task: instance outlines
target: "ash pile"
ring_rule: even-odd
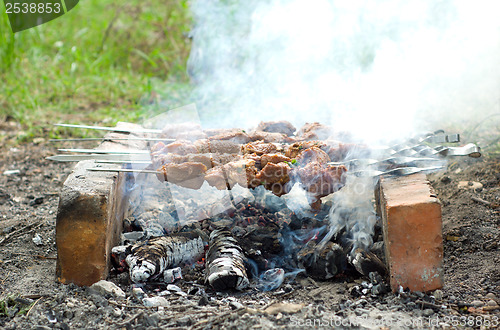
[[[149,173],[130,174],[127,186],[130,203],[128,215],[124,221],[123,245],[113,248],[113,260],[115,272],[126,272],[134,285],[169,284],[182,279],[209,286],[212,290],[266,291],[279,289],[282,285],[304,275],[317,280],[327,280],[340,277],[364,275],[379,279],[386,274],[383,258],[382,236],[377,225],[372,199],[375,178],[354,178],[347,175],[350,165],[346,160],[356,157],[369,157],[369,151],[366,146],[329,139],[329,127],[317,123],[307,124],[294,135],[295,129],[289,122],[264,122],[249,133],[240,129],[203,130],[195,124],[168,125],[163,131],[165,138],[171,139],[169,143],[159,142],[150,147],[152,163],[144,169],[157,171],[156,176]],[[386,290],[385,284],[378,279],[378,293]]]

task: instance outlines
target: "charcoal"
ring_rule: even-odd
[[[376,272],[381,275],[384,276],[387,272],[386,266],[384,264],[375,254],[369,251],[363,250],[359,248],[354,251],[353,255],[349,258],[351,263],[360,274],[367,276],[372,272]]]
[[[229,231],[218,229],[213,231],[210,236],[209,248],[206,255],[206,280],[216,291],[220,291],[230,289],[242,290],[249,286],[249,282],[245,267],[245,257],[241,248],[238,244],[237,240],[233,237]]]
[[[333,277],[345,268],[346,257],[342,248],[336,243],[330,241],[323,245],[319,245],[315,241],[311,240],[298,253],[297,258],[299,263],[309,276],[316,279],[325,280]]]

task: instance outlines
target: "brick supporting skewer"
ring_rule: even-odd
[[[377,208],[383,222],[383,231],[387,264],[390,272],[390,282],[392,290],[396,292],[400,286],[411,290],[425,292],[443,287],[443,252],[441,207],[440,203],[428,181],[423,173],[402,177],[382,177],[376,189]]]
[[[122,228],[123,216],[127,203],[127,197],[124,190],[126,174],[111,172],[92,172],[85,169],[97,166],[93,160],[79,162],[65,182],[61,191],[56,222],[56,234],[57,256],[56,277],[61,282],[88,286],[102,279],[106,279],[109,270],[111,249],[118,243]],[[103,142],[98,149],[130,149],[138,146],[132,146],[125,143]],[[119,123],[116,127],[125,128],[138,128],[137,124]],[[123,134],[110,133],[106,137],[127,137]],[[115,167],[115,165],[102,164],[101,167]]]

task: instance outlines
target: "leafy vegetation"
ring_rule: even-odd
[[[169,0],[151,3],[135,0],[123,2],[114,0],[84,0],[64,16],[37,27],[13,34],[4,10],[0,13],[0,122],[11,121],[18,122],[23,130],[16,138],[22,141],[30,140],[36,136],[49,136],[82,134],[76,131],[54,128],[51,124],[58,122],[113,124],[117,121],[138,121],[154,112],[181,105],[190,89],[185,67],[190,48],[189,32],[192,26],[187,1]]]

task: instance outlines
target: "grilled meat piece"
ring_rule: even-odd
[[[313,162],[317,162],[323,164],[330,162],[330,158],[326,152],[315,146],[312,147],[304,150],[295,158],[297,162],[300,166],[304,166],[309,163]]]
[[[241,158],[241,159],[227,163],[209,170],[206,174],[205,179],[210,185],[215,187],[220,190],[230,189],[237,183],[243,187],[254,188],[261,183],[255,178],[258,171],[255,165],[255,161],[251,159]]]
[[[290,158],[296,158],[301,152],[305,150],[313,147],[317,147],[321,149],[323,149],[326,145],[324,142],[315,140],[311,140],[313,141],[304,141],[296,142],[286,147],[285,152],[285,156],[289,157]]]
[[[195,153],[199,153],[196,147],[191,141],[185,140],[179,140],[165,145],[162,141],[152,146],[151,151],[152,158],[153,158],[159,155],[170,153],[181,155],[185,155]]]
[[[242,130],[234,130],[236,131],[227,132],[219,134],[209,137],[210,142],[211,141],[230,141],[235,143],[242,144],[247,143],[251,141],[251,139],[247,133],[246,133]]]
[[[168,163],[160,167],[158,171],[163,172],[159,177],[161,181],[167,181],[171,183],[174,183],[180,186],[193,189],[198,189],[202,186],[207,168],[204,164],[196,162],[186,162],[181,164]]]
[[[263,169],[268,163],[273,163],[275,164],[283,162],[291,162],[291,159],[281,154],[275,153],[267,153],[269,154],[265,154],[260,157],[260,165]]]
[[[212,156],[211,154],[197,154],[179,155],[168,153],[169,154],[159,155],[153,159],[153,164],[156,169],[166,164],[172,163],[176,164],[180,164],[188,162],[194,162],[201,163],[208,168],[214,167]]]
[[[162,130],[162,137],[169,138],[177,139],[194,140],[206,137],[206,134],[202,130],[201,126],[199,124],[191,122],[185,122],[187,123],[173,124],[166,124]]]
[[[345,183],[345,178],[343,174],[347,171],[346,166],[339,166],[325,165],[318,162],[312,162],[294,171],[293,175],[294,179],[299,181],[306,191],[310,192],[314,196],[319,199],[320,198],[328,195],[340,189]]]
[[[228,189],[227,180],[222,166],[218,166],[208,170],[206,173],[205,178],[209,185],[215,187],[219,190],[224,190]]]
[[[277,144],[272,143],[268,143],[261,141],[254,141],[256,142],[251,142],[246,144],[241,147],[241,152],[244,154],[250,154],[254,153],[258,155],[260,155],[277,152],[278,148]]]
[[[297,139],[304,140],[324,140],[333,134],[333,129],[329,126],[321,124],[317,122],[312,123],[307,123],[302,127],[299,130],[296,135]]]
[[[256,131],[249,134],[249,135],[252,141],[256,141],[261,140],[264,142],[275,142],[273,143],[293,142],[294,138],[293,137],[289,137],[285,134],[281,133],[266,132],[260,131]]]
[[[248,159],[244,158],[237,161],[229,162],[223,166],[227,179],[229,187],[231,188],[237,183],[243,187],[254,188],[261,183],[256,179],[256,175],[258,171],[255,166],[255,161]]]
[[[194,146],[196,147],[198,153],[203,153],[224,154],[236,154],[240,153],[240,144],[231,141],[223,140],[216,140],[202,139],[194,142]]]
[[[341,161],[345,159],[350,153],[354,153],[359,157],[364,157],[369,158],[370,150],[364,145],[357,144],[351,143],[343,143],[336,141],[328,140],[326,141],[327,145],[321,148],[323,150],[327,153],[332,161]]]
[[[290,173],[292,169],[288,164],[284,163],[267,163],[265,167],[256,175],[256,179],[268,189],[272,191],[275,195],[280,196],[286,194],[288,191],[287,183],[290,181]]]
[[[296,129],[290,122],[286,121],[275,121],[263,122],[261,121],[258,126],[257,125],[256,131],[268,132],[273,133],[280,133],[284,134],[288,136],[292,136]]]

